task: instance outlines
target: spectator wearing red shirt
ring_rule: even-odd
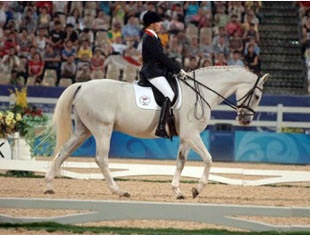
[[[44,61],[43,61],[41,56],[40,53],[36,52],[33,57],[28,63],[28,75],[32,77],[35,77],[35,84],[38,85],[41,83],[43,77],[44,65]]]
[[[242,37],[243,32],[241,23],[238,20],[237,15],[233,15],[232,14],[231,19],[226,25],[226,31],[229,36],[232,36],[233,35],[236,30],[241,38],[241,35]]]

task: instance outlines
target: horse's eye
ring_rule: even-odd
[[[259,95],[255,95],[255,99],[257,100],[261,97]]]

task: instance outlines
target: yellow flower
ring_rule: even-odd
[[[22,119],[22,117],[20,113],[17,113],[16,116],[16,121],[21,121]]]
[[[4,118],[3,117],[3,115],[1,111],[0,113],[0,119]]]
[[[20,90],[20,92],[16,87],[14,91],[12,90],[9,91],[13,94],[14,94],[14,95],[16,99],[15,104],[23,108],[27,108],[28,104],[27,103],[27,88],[25,88],[25,87]]]

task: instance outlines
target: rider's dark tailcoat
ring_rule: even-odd
[[[145,32],[142,38],[142,56],[143,64],[141,69],[141,73],[143,74],[145,78],[154,78],[160,76],[166,76],[167,72],[178,73],[181,69],[180,65],[172,61],[164,52],[163,47],[161,43],[159,38],[158,38],[149,31],[145,29]]]

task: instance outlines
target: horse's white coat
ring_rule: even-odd
[[[60,97],[56,106],[53,118],[57,133],[57,143],[55,151],[56,155],[46,175],[47,187],[45,192],[53,192],[52,182],[61,165],[80,144],[92,134],[96,141],[96,161],[104,176],[111,192],[124,196],[130,196],[127,192],[122,191],[111,176],[108,164],[108,156],[112,131],[116,130],[136,137],[153,138],[159,117],[159,111],[138,108],[135,102],[133,84],[112,80],[95,80],[84,83],[76,83],[67,88]],[[206,127],[210,119],[211,111],[207,105],[195,107],[196,94],[183,83],[181,83],[182,97],[182,106],[175,112],[176,126],[180,139],[179,151],[176,163],[176,170],[171,185],[178,198],[184,198],[179,186],[180,178],[188,153],[191,148],[202,158],[204,165],[203,173],[197,186],[193,188],[193,197],[197,196],[208,182],[209,173],[212,162],[212,158],[201,139],[200,134]],[[257,80],[257,76],[242,67],[210,67],[196,70],[190,74],[197,80],[226,97],[236,93],[237,100],[244,96],[254,85]],[[202,94],[213,109],[223,99],[213,92],[201,87]],[[266,79],[266,74],[257,84],[258,89],[254,89],[254,97],[248,105],[253,109],[257,107],[262,94],[261,90]],[[252,119],[253,115],[244,115],[238,118],[240,123],[248,124]],[[71,116],[72,104],[74,108],[75,130],[71,136],[72,129]],[[247,109],[237,111],[244,113],[250,113]],[[193,81],[187,80],[192,85]]]

